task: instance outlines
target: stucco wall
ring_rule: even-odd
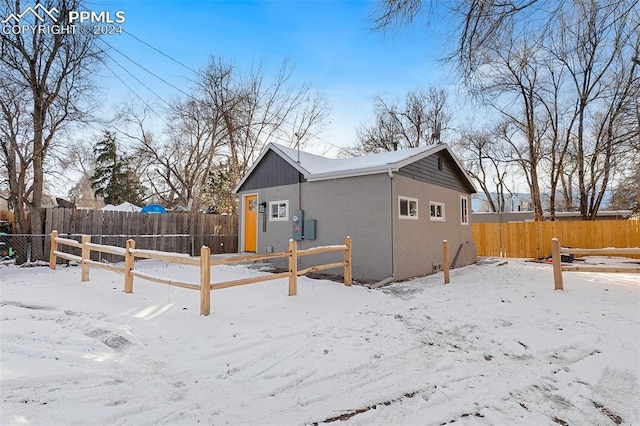
[[[353,275],[354,279],[380,280],[391,276],[393,259],[391,239],[392,225],[391,180],[387,174],[313,182],[300,183],[301,203],[306,219],[317,219],[316,239],[299,241],[298,249],[303,249],[317,246],[341,244],[346,236],[351,236],[353,244]],[[292,236],[291,212],[298,208],[298,184],[253,190],[245,193],[257,193],[259,197],[258,203],[282,200],[289,200],[289,220],[285,222],[274,222],[267,220],[266,231],[263,231],[263,216],[258,214],[258,253],[265,253],[269,249],[276,251],[285,251],[289,240]],[[299,267],[303,268],[312,264],[329,263],[341,260],[341,252],[323,255],[316,255],[302,258]],[[285,261],[275,262],[276,266],[285,267]],[[342,274],[342,270],[330,270],[326,273],[337,273]]]
[[[457,191],[417,181],[403,176],[395,175],[393,181],[393,214],[394,222],[396,279],[403,279],[433,273],[435,266],[442,265],[442,241],[446,239],[449,243],[451,262],[462,243],[472,241],[471,215],[471,201],[467,194]],[[418,199],[418,220],[399,218],[398,196],[403,196]],[[445,203],[445,221],[432,221],[430,217],[430,201]],[[461,225],[460,208],[460,195],[466,195],[468,200],[469,225]],[[475,257],[466,253],[457,263],[457,267],[475,262]]]

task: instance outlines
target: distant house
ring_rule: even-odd
[[[442,268],[442,240],[448,240],[451,252],[450,257],[453,266],[463,266],[476,262],[475,246],[472,241],[470,200],[475,188],[449,146],[442,144],[352,158],[331,159],[270,143],[263,150],[253,165],[233,191],[241,196],[239,246],[241,251],[264,253],[287,250],[288,239],[298,240],[300,249],[341,243],[346,235],[353,238],[353,275],[355,279],[375,281],[389,278],[397,280],[433,273]],[[305,258],[306,262],[318,264],[318,259]]]
[[[530,193],[503,193],[503,201],[504,205],[502,211],[505,212],[516,212],[533,211],[534,208]],[[483,193],[477,193],[472,198],[472,211],[475,213],[492,212],[491,205],[487,199],[487,195]],[[496,206],[498,205],[499,195],[493,192],[490,195]]]
[[[473,223],[497,223],[520,222],[534,222],[534,213],[531,211],[522,211],[520,212],[484,212],[472,213]],[[596,216],[596,220],[622,220],[632,217],[633,210],[617,210],[613,211],[603,210],[599,210]],[[573,211],[571,212],[555,212],[555,221],[578,221],[583,220],[580,212]],[[551,213],[544,211],[543,216],[545,221],[551,220]]]

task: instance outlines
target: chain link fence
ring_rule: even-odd
[[[130,239],[135,240],[136,248],[169,252],[188,254],[192,256],[199,256],[201,247],[205,245],[210,248],[212,254],[237,253],[237,235],[205,235],[171,234],[169,235],[91,235],[91,242],[96,244],[125,247],[126,241]],[[19,264],[49,261],[50,239],[50,234],[0,234],[0,260],[4,263],[14,263]],[[91,259],[97,261],[114,263],[123,261],[122,256],[92,252]],[[81,256],[80,249],[61,245],[59,251],[67,252],[71,254]],[[83,236],[79,234],[59,234],[59,237],[70,239],[80,242]],[[64,259],[58,259],[62,263]]]

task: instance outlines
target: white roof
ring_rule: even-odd
[[[141,207],[139,207],[133,204],[128,202],[123,203],[116,206],[109,204],[106,205],[102,208],[99,210],[108,211],[122,211],[139,212],[141,211]]]
[[[447,150],[455,161],[471,187],[475,188],[473,184],[464,171],[463,167],[447,144],[442,144],[410,148],[394,151],[367,155],[363,156],[333,159],[324,157],[274,143],[268,143],[255,162],[233,191],[237,192],[245,181],[269,150],[273,150],[301,173],[307,181],[315,181],[375,174],[394,172],[405,166],[442,150]]]

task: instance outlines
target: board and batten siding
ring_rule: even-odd
[[[436,154],[431,155],[401,168],[396,174],[430,184],[459,191],[465,193],[473,193],[477,192],[473,188],[469,186],[461,172],[449,154],[445,150]],[[438,167],[438,158],[442,158],[442,171]]]
[[[293,184],[306,181],[298,171],[285,160],[271,150],[269,150],[247,179],[238,190],[238,192],[249,191],[264,188],[274,187]]]

